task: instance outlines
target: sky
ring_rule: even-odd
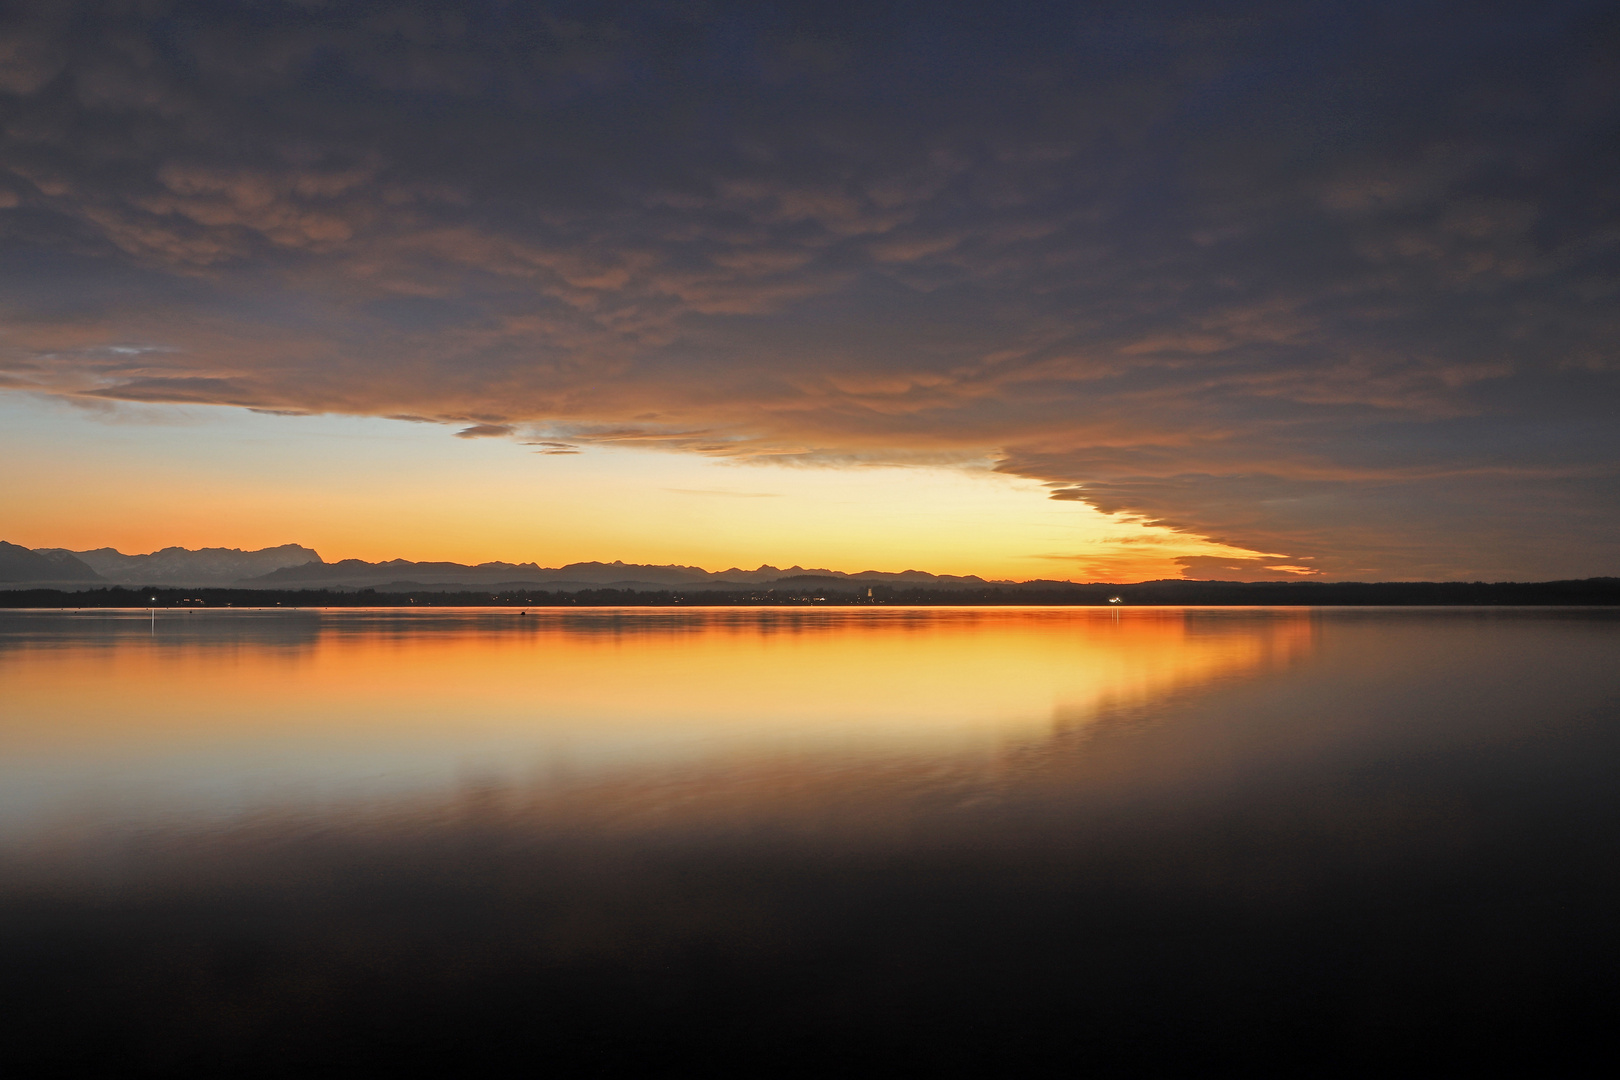
[[[978,573],[991,578],[1541,579],[1620,574],[1620,10],[1607,3],[615,3],[65,2],[6,4],[0,33],[0,538],[38,548],[311,545],[328,558],[634,562]]]

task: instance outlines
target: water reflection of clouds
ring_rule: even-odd
[[[1040,744],[1061,729],[1215,682],[1263,673],[1310,649],[1313,623],[1306,611],[1216,615],[1182,610],[995,609],[773,610],[468,610],[160,613],[155,631],[145,613],[92,617],[40,613],[8,617],[0,659],[8,687],[1,810],[13,835],[65,817],[119,828],[145,818],[217,820],[271,807],[308,810],[399,798],[438,802],[460,788],[574,791],[604,783],[626,807],[646,802],[629,791],[671,793],[723,782],[740,791],[822,790],[867,773],[935,785],[954,770],[975,772],[1009,746]]]

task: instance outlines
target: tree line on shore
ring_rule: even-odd
[[[17,608],[512,607],[519,607],[863,605],[1128,605],[1334,606],[1427,605],[1620,605],[1620,577],[1546,582],[1289,582],[1158,581],[1124,585],[1048,582],[968,588],[864,586],[837,579],[785,588],[730,590],[679,589],[641,590],[605,588],[555,592],[535,589],[449,590],[427,588],[397,591],[317,589],[176,588],[20,589],[0,591],[0,607]]]

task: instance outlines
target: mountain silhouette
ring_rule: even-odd
[[[127,555],[109,547],[77,552],[51,548],[39,549],[35,554],[73,558],[105,580],[122,584],[211,585],[229,585],[282,568],[321,562],[321,556],[312,549],[294,543],[252,551],[221,547],[197,549],[170,547],[147,554]]]
[[[0,540],[0,582],[93,582],[104,581],[93,568],[68,552],[50,549],[36,551]]]
[[[564,591],[591,588],[747,587],[807,579],[872,584],[912,584],[951,588],[992,584],[976,576],[936,575],[914,570],[898,572],[866,571],[854,573],[822,569],[809,570],[796,566],[784,570],[765,564],[754,570],[731,569],[714,573],[692,566],[589,561],[548,568],[529,563],[490,562],[472,565],[449,562],[415,562],[398,559],[375,563],[354,559],[328,563],[312,563],[278,569],[240,584],[257,587],[276,588],[310,587],[455,586],[514,587],[533,585]]]
[[[975,576],[938,575],[916,570],[848,572],[792,566],[785,569],[766,564],[750,571],[735,567],[714,573],[695,566],[594,561],[575,562],[556,567],[498,561],[475,564],[397,559],[373,562],[351,558],[328,563],[314,550],[294,543],[249,552],[234,548],[167,548],[147,554],[128,555],[109,547],[80,551],[57,548],[29,549],[6,543],[0,566],[0,582],[98,582],[127,585],[236,586],[255,588],[376,588],[391,586],[422,588],[542,586],[555,592],[607,587],[636,589],[769,587],[783,581],[799,586],[821,583],[912,585],[951,589],[1000,584]]]

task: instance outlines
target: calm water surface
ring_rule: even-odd
[[[1613,1020],[1620,955],[1610,923],[1620,897],[1620,611],[1499,609],[844,609],[707,609],[37,612],[0,613],[0,1008],[19,1059],[167,1072],[316,1070],[533,1051],[607,1070],[696,1062],[1022,1069],[1055,1058],[1103,1072],[1269,1060],[1332,1073],[1414,1058],[1573,1061]]]

